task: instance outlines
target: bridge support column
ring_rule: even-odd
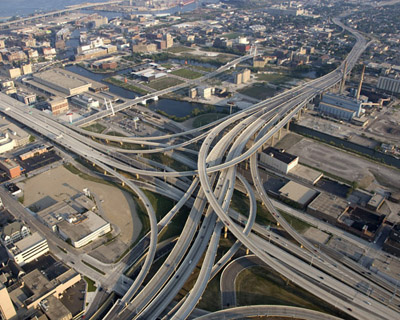
[[[121,141],[120,140],[120,145],[123,146],[123,142]]]
[[[97,166],[95,165],[97,164],[93,163],[93,167]]]
[[[104,171],[104,175],[107,175],[107,171],[105,169]]]
[[[278,134],[278,140],[280,140],[281,139],[282,129],[283,128],[279,129]]]
[[[136,177],[139,181],[139,174],[136,174]]]
[[[107,144],[109,144],[109,140],[107,139],[105,140]]]
[[[246,248],[246,255],[249,255],[250,252],[248,248]]]
[[[290,130],[290,121],[288,121],[286,125],[286,129],[288,133]]]
[[[271,140],[271,145],[273,148],[274,144],[274,135],[272,135],[270,142]]]
[[[245,162],[245,170],[248,170],[249,164],[247,160]]]
[[[122,181],[122,185],[124,188],[125,184],[124,181]]]
[[[227,236],[227,233],[228,229],[225,225],[224,230],[224,237],[226,240]]]

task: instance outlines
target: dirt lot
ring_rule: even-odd
[[[288,152],[299,156],[301,162],[321,170],[325,171],[349,181],[355,181],[359,182],[360,186],[372,191],[381,188],[386,189],[387,188],[392,191],[396,191],[400,190],[400,171],[386,167],[382,165],[376,164],[366,159],[338,150],[335,148],[304,138],[291,147],[287,149]]]
[[[135,240],[141,231],[142,225],[136,213],[135,204],[131,196],[115,187],[83,179],[77,175],[74,174],[62,166],[57,167],[25,181],[24,186],[24,205],[28,207],[34,205],[39,209],[43,209],[56,202],[65,200],[87,188],[97,195],[98,198],[102,201],[101,205],[108,221],[113,225],[116,225],[120,232],[118,240],[128,245]]]

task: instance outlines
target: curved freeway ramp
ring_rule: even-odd
[[[337,320],[342,319],[324,313],[312,310],[301,308],[288,306],[266,305],[259,305],[257,306],[250,306],[240,307],[229,309],[219,311],[212,313],[196,318],[198,320],[241,319],[257,317],[263,317],[267,316],[272,317],[280,317],[300,319],[315,320]]]
[[[264,264],[258,257],[254,255],[240,257],[230,262],[224,270],[221,275],[220,281],[221,299],[223,309],[236,307],[236,293],[235,282],[237,275],[245,269]]]

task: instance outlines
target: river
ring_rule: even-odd
[[[192,111],[197,108],[200,109],[204,109],[204,104],[198,103],[194,103],[185,101],[181,101],[169,99],[161,99],[158,101],[149,103],[147,106],[153,111],[160,110],[172,115],[179,117],[183,117],[191,114]],[[109,74],[102,74],[94,73],[83,68],[77,65],[70,65],[66,66],[66,70],[76,73],[96,81],[104,83],[108,85],[110,89],[110,92],[119,96],[126,99],[133,99],[141,95],[136,93],[114,85],[106,82],[102,81],[103,79],[111,76],[117,74],[121,74],[130,71],[130,68],[122,70],[115,73]],[[220,107],[216,107],[216,110],[219,111],[226,110],[226,108]]]

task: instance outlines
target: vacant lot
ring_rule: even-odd
[[[301,162],[341,178],[348,181],[357,181],[363,187],[369,190],[373,190],[381,186],[389,188],[392,190],[400,190],[400,171],[396,169],[392,169],[382,165],[370,161],[364,158],[342,151],[328,145],[322,144],[309,139],[304,138],[286,151],[299,156]],[[376,180],[371,184],[371,180]]]
[[[257,99],[262,100],[266,99],[266,98],[274,96],[276,92],[276,90],[261,83],[257,83],[255,84],[247,87],[243,89],[239,90],[240,93]]]
[[[165,77],[158,80],[153,81],[147,84],[146,85],[156,90],[162,90],[182,83],[184,82],[180,80],[175,78],[167,77]]]
[[[93,193],[102,201],[101,205],[107,220],[112,224],[116,225],[120,230],[119,240],[129,245],[133,241],[134,241],[141,231],[142,225],[136,213],[135,204],[130,194],[112,186],[83,179],[78,175],[71,172],[62,166],[50,170],[25,181],[24,192],[24,205],[28,207],[34,205],[39,209],[43,209],[55,202],[66,200],[78,193],[81,193],[84,188],[88,188]]]
[[[182,68],[171,72],[171,74],[182,77],[188,79],[195,79],[201,77],[202,75],[201,73],[191,70]]]

